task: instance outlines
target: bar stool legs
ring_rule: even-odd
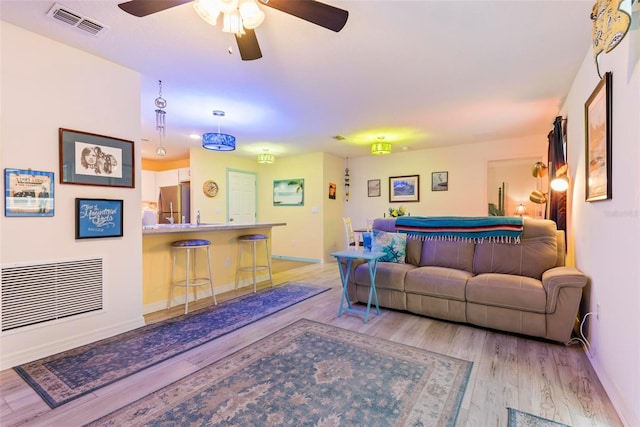
[[[242,272],[252,272],[254,293],[257,291],[257,271],[267,270],[269,275],[269,281],[273,287],[273,282],[270,258],[271,258],[268,241],[268,236],[263,234],[251,234],[249,235],[243,235],[238,237],[238,269],[236,275],[235,289],[238,289],[240,278]],[[266,251],[267,263],[266,265],[257,265],[257,243],[260,241],[264,242]],[[250,243],[251,244],[252,258],[252,265],[248,266],[242,266],[242,260],[243,244]]]
[[[174,287],[178,286],[185,287],[185,314],[188,314],[189,296],[189,288],[192,287],[194,292],[194,302],[197,301],[197,286],[210,285],[212,296],[214,301],[214,305],[218,305],[213,284],[212,270],[210,252],[210,241],[206,240],[180,240],[172,243],[173,252],[172,273],[172,280],[167,308],[170,308],[173,298]],[[206,253],[208,265],[208,277],[197,277],[197,266],[196,262],[197,256],[197,249],[206,249]],[[177,253],[181,250],[185,250],[185,279],[176,279],[176,265]]]

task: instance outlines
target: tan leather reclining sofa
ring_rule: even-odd
[[[417,239],[408,236],[405,263],[379,262],[375,281],[380,306],[451,321],[460,322],[567,343],[570,339],[587,277],[576,268],[565,266],[565,232],[557,229],[554,221],[525,218],[520,243],[507,243]],[[347,288],[352,301],[367,303],[370,286],[370,280],[366,264],[355,263]],[[395,219],[375,219],[373,229],[388,232],[396,232]]]

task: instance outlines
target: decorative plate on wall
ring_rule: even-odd
[[[215,197],[218,193],[219,189],[218,185],[215,181],[211,180],[208,180],[204,182],[203,187],[203,191],[206,196],[211,197]]]

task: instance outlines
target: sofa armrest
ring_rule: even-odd
[[[542,276],[542,283],[547,295],[546,310],[547,313],[553,313],[558,309],[558,305],[563,305],[560,294],[563,288],[575,288],[582,289],[587,283],[587,276],[574,267],[563,266],[552,268],[544,272]],[[578,301],[568,305],[577,307]]]

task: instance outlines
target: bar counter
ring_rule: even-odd
[[[143,227],[143,310],[144,314],[165,309],[168,299],[171,279],[172,253],[171,243],[178,240],[195,239],[205,239],[211,241],[211,252],[214,286],[216,294],[232,290],[235,284],[235,277],[237,269],[237,237],[246,234],[265,234],[269,236],[269,245],[271,245],[271,229],[275,226],[286,226],[284,222],[240,224],[226,223],[182,224],[165,224]],[[197,276],[207,276],[208,274],[204,250],[198,250],[197,269]],[[179,253],[176,272],[177,278],[184,278],[184,253]],[[178,288],[174,294],[173,305],[184,304],[184,293]],[[266,255],[262,245],[258,245],[258,264],[266,264]],[[210,296],[210,288],[206,286],[198,287],[198,299]],[[243,275],[240,286],[249,286],[252,282],[250,275]],[[243,254],[243,263],[251,258]],[[190,291],[190,302],[194,292]],[[264,280],[263,276],[259,276],[258,280]]]

